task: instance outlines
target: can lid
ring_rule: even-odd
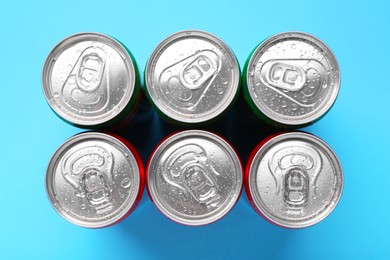
[[[123,219],[128,214],[135,204],[141,188],[140,170],[135,157],[129,148],[119,140],[110,135],[96,132],[87,132],[75,136],[69,139],[59,147],[50,160],[46,174],[46,188],[48,197],[55,210],[63,217],[70,222],[83,227],[92,228],[99,228],[111,225]]]
[[[321,139],[312,135],[301,132],[292,132],[278,135],[272,138],[260,147],[249,164],[248,186],[251,199],[258,212],[268,220],[277,225],[290,228],[301,228],[313,225],[321,221],[333,211],[341,197],[343,186],[343,175],[341,166],[337,157],[330,147]]]
[[[221,114],[231,105],[239,90],[239,84],[240,72],[238,63],[232,51],[222,40],[211,34],[206,32],[194,30],[188,30],[176,33],[168,37],[159,44],[151,55],[147,63],[145,71],[145,77],[146,85],[149,97],[155,106],[164,116],[179,122],[186,123],[201,123],[209,121],[215,118]]]
[[[77,125],[87,127],[92,127],[106,123],[120,114],[126,107],[129,103],[135,90],[136,78],[136,72],[132,59],[124,47],[117,41],[109,36],[97,33],[79,33],[71,36],[63,40],[55,46],[46,59],[43,69],[42,80],[44,93],[47,101],[55,113],[68,122]]]
[[[295,32],[287,32],[270,37],[258,46],[251,56],[248,63],[246,75],[245,75],[250,99],[261,113],[273,121],[282,124],[290,126],[299,126],[309,124],[319,119],[331,108],[337,97],[340,86],[340,73],[337,61],[331,50],[321,41],[315,37],[305,33]]]
[[[230,211],[238,199],[242,188],[242,170],[240,161],[237,155],[229,144],[219,136],[205,131],[197,130],[189,130],[181,132],[170,137],[161,144],[152,155],[147,170],[147,180],[149,193],[156,207],[168,218],[180,224],[195,226],[210,224],[220,219]]]

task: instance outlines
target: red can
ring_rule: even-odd
[[[302,132],[289,132],[287,133],[280,133],[270,136],[258,144],[251,154],[246,167],[245,176],[245,188],[249,201],[257,212],[268,221],[279,226],[289,228],[303,228],[316,224],[328,216],[335,208],[342,194],[343,182],[343,173],[339,160],[331,148],[321,139],[313,135]]]
[[[238,156],[232,147],[222,138],[215,134],[200,130],[186,130],[170,136],[160,143],[152,154],[147,167],[147,186],[150,197],[157,208],[168,218],[183,225],[196,226],[211,224],[225,216],[235,205],[240,195],[242,188],[242,167]]]
[[[73,136],[59,147],[50,160],[46,175],[46,188],[49,200],[54,208],[63,218],[76,225],[89,228],[101,228],[113,225],[125,219],[136,207],[142,196],[145,181],[143,164],[137,152],[129,142],[117,135],[106,133],[86,132]]]

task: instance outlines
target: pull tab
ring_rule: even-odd
[[[212,51],[205,50],[201,51],[193,56],[192,60],[187,63],[182,69],[180,73],[180,78],[183,86],[190,90],[194,90],[198,89],[218,71],[220,61],[218,56]]]
[[[298,208],[304,207],[308,203],[309,189],[309,179],[307,171],[304,168],[296,167],[289,170],[286,174],[284,178],[284,201],[289,207]]]
[[[105,52],[100,47],[88,47],[83,51],[73,67],[62,88],[62,96],[67,106],[73,110],[84,109],[83,113],[88,114],[97,112],[103,109],[108,105],[109,99],[109,91],[108,76],[104,77],[104,75],[108,73],[107,66],[105,59]],[[107,80],[106,84],[103,86],[102,82],[105,78]]]
[[[85,195],[85,197],[89,205],[93,207],[98,207],[110,203],[111,197],[111,191],[106,178],[105,174],[100,171],[96,168],[87,168],[84,172],[80,178],[81,187]]]
[[[210,50],[202,50],[175,63],[165,68],[160,75],[159,78],[160,85],[163,92],[169,100],[187,112],[188,111],[194,110],[201,101],[210,87],[221,68],[221,64],[219,56],[214,52]]]
[[[96,52],[84,52],[82,56],[79,69],[76,73],[76,81],[78,86],[84,91],[88,92],[92,92],[96,90],[99,86],[102,80],[103,73],[104,67],[104,59]]]
[[[271,60],[266,62],[262,68],[262,75],[264,72],[267,82],[272,86],[283,89],[289,91],[298,91],[303,88],[306,81],[306,74],[304,70],[301,66],[295,65],[291,60],[290,62],[284,61]]]

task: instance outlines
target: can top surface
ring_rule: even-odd
[[[129,213],[137,198],[141,186],[140,173],[136,158],[127,146],[117,139],[109,135],[95,132],[87,132],[75,136],[69,139],[59,147],[50,160],[46,175],[46,188],[49,200],[56,211],[67,220],[82,227],[95,228],[105,227],[116,223]]]
[[[174,135],[163,142],[153,153],[148,166],[148,188],[150,196],[158,209],[171,220],[184,225],[196,226],[209,224],[218,220],[228,213],[238,200],[242,186],[242,170],[240,161],[237,155],[228,143],[216,135],[205,131],[195,130],[187,130]]]
[[[335,154],[327,144],[319,138],[309,134],[300,132],[293,132],[278,135],[268,141],[257,151],[249,165],[248,186],[252,200],[260,214],[273,223],[280,226],[291,228],[301,228],[310,226],[319,222],[331,213],[336,206],[341,196],[343,187],[343,175],[341,166]]]
[[[134,92],[136,81],[136,72],[132,59],[124,47],[116,40],[106,35],[95,33],[79,33],[66,38],[56,45],[47,58],[44,65],[42,79],[44,94],[50,106],[60,117],[73,124],[85,126],[94,126],[108,122],[122,112],[131,99]]]
[[[269,38],[259,45],[251,56],[247,67],[246,78],[247,86],[250,97],[259,111],[270,119],[279,123],[292,126],[308,124],[317,120],[329,110],[335,101],[339,92],[340,82],[340,73],[337,61],[331,50],[321,41],[313,36],[304,33],[294,32],[288,32],[279,34]]]
[[[179,122],[188,123],[200,123],[208,121],[215,118],[226,110],[233,101],[239,89],[239,84],[240,72],[238,63],[233,52],[222,40],[211,34],[201,31],[188,30],[176,33],[163,40],[156,48],[148,60],[145,72],[145,78],[147,90],[152,101],[161,112],[168,117]]]

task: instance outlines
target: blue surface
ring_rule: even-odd
[[[0,6],[1,52],[0,70],[2,98],[0,113],[2,121],[0,140],[1,183],[0,194],[0,259],[19,258],[59,259],[144,258],[216,258],[329,259],[333,258],[348,259],[390,259],[390,190],[389,153],[390,101],[389,53],[390,1],[370,1],[366,3],[330,1],[305,2],[301,1],[238,1],[232,5],[224,1],[183,1],[172,3],[164,1],[149,3],[111,0],[99,3],[95,1],[38,2],[2,1]],[[158,212],[145,193],[141,204],[132,215],[120,224],[106,229],[90,230],[75,226],[62,219],[52,208],[46,197],[44,182],[46,166],[53,152],[64,140],[81,131],[57,118],[46,103],[41,88],[41,72],[44,60],[55,44],[65,37],[78,32],[95,31],[112,35],[127,45],[143,70],[149,55],[159,42],[171,33],[188,28],[202,29],[218,35],[234,50],[241,65],[255,46],[266,37],[283,31],[296,30],[310,33],[320,38],[333,50],[340,64],[342,76],[342,86],[337,102],[329,114],[318,123],[305,129],[327,141],[338,155],[344,168],[345,180],[344,193],[336,210],[320,224],[303,230],[287,230],[269,224],[256,214],[243,195],[232,211],[222,220],[212,225],[196,228],[181,226],[170,221]],[[155,117],[151,130],[125,135],[141,150],[144,161],[155,144],[170,130],[160,130],[161,122]],[[239,127],[232,122],[231,134]],[[254,148],[255,142],[245,149]],[[232,143],[239,143],[237,137]]]

